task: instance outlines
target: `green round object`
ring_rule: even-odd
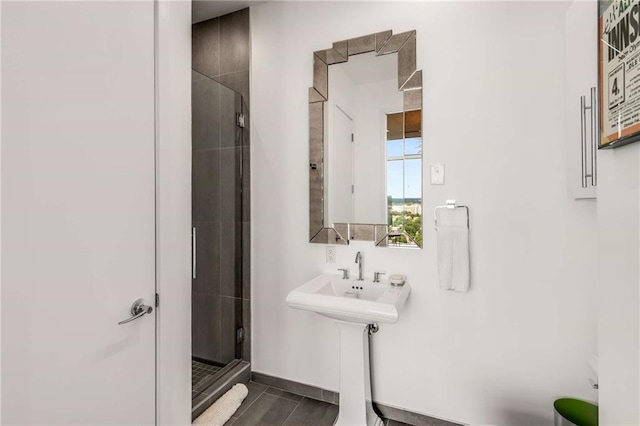
[[[570,398],[563,398],[555,401],[554,406],[555,410],[565,419],[578,426],[598,426],[598,406],[588,402]]]

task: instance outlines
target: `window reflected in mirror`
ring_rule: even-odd
[[[387,205],[387,221],[390,231],[388,238],[388,246],[405,246],[409,247],[422,246],[422,151],[421,110],[409,111],[386,114],[386,183]]]

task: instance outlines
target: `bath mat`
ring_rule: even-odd
[[[222,426],[232,417],[248,394],[248,389],[243,383],[238,383],[223,395],[216,401],[203,413],[193,421],[193,425],[214,426]]]

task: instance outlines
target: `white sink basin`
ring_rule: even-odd
[[[290,292],[286,299],[287,304],[292,308],[311,311],[327,317],[339,320],[364,324],[377,323],[392,323],[396,322],[411,290],[409,283],[398,287],[390,285],[388,282],[374,283],[370,278],[360,282],[352,278],[345,280],[338,275],[324,274],[316,277]]]

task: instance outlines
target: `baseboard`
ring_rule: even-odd
[[[254,371],[251,371],[251,378],[252,381],[310,398],[338,405],[339,399],[339,393],[310,385],[289,380]],[[374,409],[375,409],[381,417],[393,420],[415,426],[463,426],[463,423],[457,423],[394,407],[379,403],[373,401]]]

